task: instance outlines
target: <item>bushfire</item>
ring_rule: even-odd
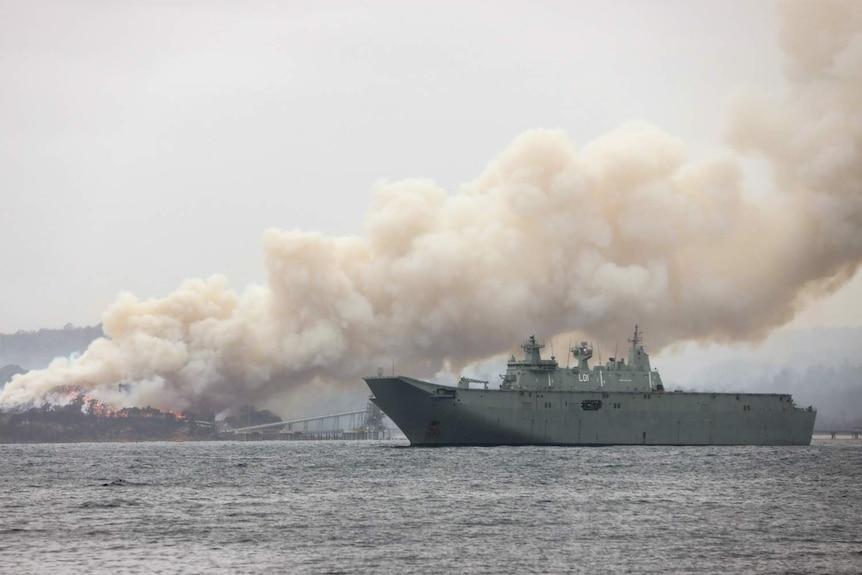
[[[186,414],[168,410],[165,411],[150,407],[143,408],[133,407],[116,408],[89,396],[79,389],[71,386],[62,386],[52,391],[46,402],[42,404],[42,409],[46,411],[54,411],[58,409],[66,410],[80,406],[81,413],[97,417],[114,418],[146,418],[172,420],[183,420],[187,418]]]

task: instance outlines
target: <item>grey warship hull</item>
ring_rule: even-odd
[[[634,391],[594,391],[473,389],[440,385],[406,377],[366,377],[372,393],[372,401],[386,413],[415,446],[474,445],[807,445],[811,442],[816,410],[795,407],[789,395]]]
[[[541,358],[542,345],[532,335],[521,346],[525,353],[523,359],[510,358],[498,389],[489,389],[488,382],[462,377],[455,388],[401,376],[384,377],[382,373],[365,379],[372,392],[372,401],[396,423],[414,445],[809,445],[817,412],[812,407],[799,408],[787,394],[665,392],[659,372],[650,365],[649,355],[642,344],[643,336],[636,324],[627,359],[611,358],[603,365],[589,366],[593,348],[585,341],[570,350],[577,365],[561,367],[553,356],[549,360]],[[480,389],[470,386],[474,383],[485,384]]]

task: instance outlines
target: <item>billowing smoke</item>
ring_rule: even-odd
[[[52,400],[52,391],[64,385],[88,389],[93,397],[112,404],[214,410],[284,398],[310,385],[361,384],[360,377],[397,360],[398,371],[422,377],[508,351],[530,332],[547,338],[576,329],[596,341],[612,342],[626,336],[635,320],[647,329],[652,350],[680,340],[723,341],[752,340],[789,321],[805,300],[833,291],[854,274],[862,254],[862,2],[798,2],[782,6],[781,44],[788,58],[788,93],[784,102],[766,101],[749,95],[736,98],[729,113],[727,135],[732,150],[698,163],[687,162],[685,143],[649,126],[629,126],[579,148],[561,131],[534,131],[521,135],[474,181],[453,195],[423,179],[378,186],[362,237],[326,237],[315,233],[269,230],[263,236],[268,281],[241,294],[229,290],[223,277],[189,281],[165,298],[141,302],[126,293],[103,316],[106,339],[95,341],[79,359],[14,378],[0,396],[4,405]],[[774,190],[754,193],[744,188],[743,173],[734,151],[763,157],[774,175]]]

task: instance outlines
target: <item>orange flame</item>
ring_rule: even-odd
[[[98,417],[115,418],[127,418],[132,417],[162,419],[187,419],[183,413],[169,410],[161,410],[150,407],[142,408],[132,407],[116,408],[89,396],[76,387],[70,386],[61,386],[52,391],[49,403],[56,405],[68,405],[72,403],[80,403],[82,413]]]

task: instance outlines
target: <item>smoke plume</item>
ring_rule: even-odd
[[[834,291],[857,271],[862,250],[862,3],[850,2],[795,2],[781,6],[780,42],[787,59],[787,96],[777,103],[752,95],[737,96],[728,112],[726,152],[696,163],[688,161],[684,142],[647,125],[628,126],[579,148],[560,131],[532,131],[519,136],[478,178],[453,195],[426,180],[408,180],[377,187],[363,237],[326,237],[316,233],[270,230],[262,237],[268,281],[237,294],[222,277],[188,281],[165,298],[143,301],[124,293],[103,315],[105,338],[96,341],[76,360],[15,377],[0,395],[0,403],[9,406],[52,400],[52,391],[62,386],[77,386],[104,403],[218,411],[234,406],[282,398],[309,385],[360,384],[360,378],[397,359],[398,371],[422,377],[511,350],[514,343],[533,332],[547,338],[576,329],[596,341],[612,342],[627,334],[635,321],[646,327],[652,350],[682,340],[718,341],[755,340],[786,323],[807,300]],[[769,163],[775,189],[757,194],[745,188],[738,156],[749,153]]]

